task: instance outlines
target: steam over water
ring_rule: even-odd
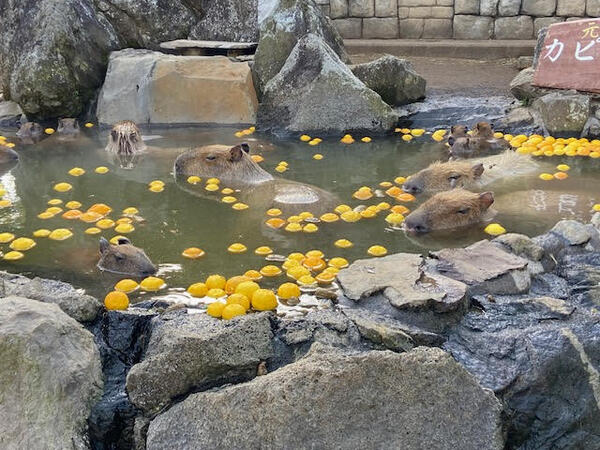
[[[376,244],[386,247],[389,252],[422,252],[447,246],[463,246],[487,237],[481,225],[465,230],[419,238],[407,238],[402,231],[390,231],[384,219],[388,212],[380,212],[377,217],[355,222],[318,223],[319,231],[311,234],[272,230],[265,226],[265,208],[249,202],[250,209],[236,211],[220,200],[223,194],[203,191],[205,179],[196,188],[203,192],[201,198],[180,188],[172,177],[173,162],[178,154],[191,147],[210,144],[234,144],[247,140],[254,154],[260,154],[266,159],[260,165],[275,176],[315,185],[338,195],[339,203],[372,205],[384,201],[395,204],[395,199],[374,197],[362,202],[352,198],[352,193],[362,186],[377,188],[380,182],[411,174],[444,157],[444,147],[426,134],[406,144],[396,135],[362,144],[358,138],[353,145],[343,145],[336,139],[326,139],[315,147],[299,141],[271,141],[257,134],[239,140],[232,129],[153,129],[145,134],[161,136],[148,141],[149,151],[131,171],[115,167],[104,149],[107,133],[85,130],[77,141],[63,142],[51,137],[35,145],[17,147],[20,163],[3,175],[1,181],[13,206],[0,209],[0,231],[28,237],[37,229],[71,228],[74,233],[72,238],[60,242],[35,237],[37,245],[18,261],[0,261],[0,269],[68,281],[102,297],[119,278],[100,273],[96,267],[99,237],[103,236],[109,239],[118,233],[109,228],[98,235],[84,235],[84,230],[93,225],[56,216],[45,221],[36,216],[48,207],[47,201],[54,198],[80,201],[84,210],[95,203],[106,203],[113,208],[112,219],[117,220],[123,208],[135,206],[144,220],[128,236],[136,246],[143,248],[159,269],[169,288],[161,292],[175,294],[214,273],[232,276],[270,264],[253,252],[256,247],[268,245],[278,254],[321,249],[327,257],[342,256],[350,261],[367,257],[366,249]],[[494,221],[502,224],[508,231],[534,235],[547,231],[560,218],[590,219],[592,205],[600,202],[600,161],[587,158],[566,157],[540,158],[543,173],[562,163],[571,165],[567,180],[542,181],[535,175],[519,180],[504,180],[491,188],[495,194],[498,213]],[[188,247],[199,247],[207,253],[197,261],[183,258],[180,253]],[[234,242],[244,243],[249,250],[242,254],[229,254],[226,249]],[[159,193],[150,192],[147,184],[153,180],[165,181],[165,190]],[[74,189],[64,194],[51,189],[58,182],[70,182]],[[352,241],[355,247],[345,249],[335,248],[334,241],[342,238]],[[275,286],[287,281],[285,273],[261,284]],[[289,170],[279,175],[274,169],[280,161],[287,161]],[[74,167],[84,168],[87,172],[78,178],[66,173]],[[111,172],[101,175],[93,172],[97,166],[108,166]],[[419,198],[416,203],[403,203],[413,210],[423,199]],[[316,152],[325,155],[321,161],[311,158]],[[10,251],[9,244],[1,244],[3,253]],[[132,296],[133,302],[146,297]]]

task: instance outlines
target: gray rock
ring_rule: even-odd
[[[399,309],[411,309],[432,310],[438,312],[446,312],[461,309],[465,303],[466,286],[448,278],[434,273],[424,272],[422,267],[423,260],[421,256],[416,254],[400,253],[379,258],[358,260],[338,273],[338,280],[345,296],[353,301],[359,301],[372,295],[381,292],[391,305]]]
[[[540,18],[534,18],[534,36],[537,37],[541,29],[548,27],[553,24],[563,22],[565,18],[557,17],[544,17]]]
[[[422,38],[452,38],[453,32],[452,27],[453,19],[440,19],[435,18],[431,19],[424,20]]]
[[[376,132],[384,132],[394,127],[397,117],[390,107],[382,101],[381,97],[363,84],[338,57],[336,53],[317,35],[309,34],[299,40],[282,69],[265,87],[258,115],[258,125],[261,129],[279,133],[315,132],[338,134],[347,130],[362,130]]]
[[[582,136],[587,137],[595,138],[600,137],[600,119],[594,117],[590,117],[586,123],[582,132]]]
[[[537,98],[538,98],[550,93],[555,92],[555,90],[546,88],[541,88],[533,85],[533,79],[535,70],[531,67],[528,67],[519,72],[513,79],[510,84],[510,90],[512,95],[519,100],[529,103]]]
[[[470,375],[447,354],[439,349],[419,348],[407,353],[375,352],[349,354],[315,345],[307,356],[295,363],[247,383],[229,387],[217,391],[194,394],[153,420],[148,431],[147,450],[184,447],[233,449],[238,448],[382,448],[503,449],[499,403],[490,392],[480,388]]]
[[[374,4],[375,0],[349,0],[349,12],[350,16],[355,17],[373,17],[375,14],[375,6]]]
[[[491,39],[493,35],[494,22],[493,18],[489,17],[473,15],[455,15],[453,24],[454,38],[457,39],[476,40],[487,39]]]
[[[500,121],[500,128],[514,129],[518,129],[534,125],[534,118],[530,111],[530,108],[526,107],[518,107],[510,110]]]
[[[299,39],[309,33],[315,34],[323,39],[326,43],[340,58],[344,62],[348,62],[349,60],[344,48],[342,38],[330,21],[312,0],[280,0],[265,19],[260,23],[260,37],[254,60],[253,71],[255,88],[260,97],[268,81],[272,79],[282,68]]]
[[[454,8],[455,14],[480,14],[480,0],[455,0],[454,4]]]
[[[330,17],[333,19],[345,18],[348,17],[348,0],[330,0]]]
[[[600,212],[596,212],[592,217],[591,222],[599,231],[600,229]]]
[[[203,314],[188,315],[182,314],[163,320],[159,318],[154,319],[151,338],[143,361],[132,367],[127,376],[127,391],[133,404],[147,413],[152,413],[169,404],[172,399],[193,390],[203,389],[224,383],[253,378],[256,374],[256,369],[259,362],[272,356],[273,352],[271,341],[272,336],[268,312],[240,317],[230,321],[220,321]]]
[[[6,272],[0,272],[0,297],[19,296],[46,303],[56,304],[62,310],[71,317],[80,322],[90,322],[94,320],[103,307],[100,301],[93,297],[85,294],[82,290],[76,289],[69,284],[58,281],[39,278],[30,279],[26,277],[19,275],[10,274]]]
[[[408,18],[399,20],[400,34],[400,38],[413,39],[419,39],[422,37],[424,29],[424,19],[418,18]]]
[[[541,17],[542,16],[551,16],[555,14],[556,8],[556,4],[557,0],[523,0],[521,9],[521,13],[533,16]]]
[[[519,14],[521,5],[521,0],[499,0],[498,7],[498,12],[500,16],[515,16]]]
[[[527,260],[504,251],[489,241],[484,240],[465,248],[444,249],[431,254],[437,259],[435,266],[439,272],[446,276],[467,284],[472,295],[480,293],[500,294],[517,294],[527,292],[530,286],[530,276],[527,270]]]
[[[498,6],[499,0],[481,0],[480,5],[480,14],[486,16],[496,16],[498,12]]]
[[[351,66],[352,72],[369,88],[378,93],[385,102],[391,105],[401,105],[414,102],[425,97],[426,83],[425,79],[416,72],[409,61],[390,55],[385,55],[375,60],[367,63]]]
[[[533,29],[533,21],[530,16],[517,16],[513,17],[501,17],[496,19],[494,25],[494,35],[495,39],[505,39],[503,40],[518,39],[525,40],[534,38]]]
[[[533,68],[536,69],[538,64],[539,58],[544,48],[544,43],[549,27],[543,27],[538,31],[537,35],[537,39],[536,46],[534,50],[534,59]]]
[[[203,13],[200,19],[194,24],[189,33],[189,39],[208,40],[243,42],[257,42],[259,38],[258,25],[258,4],[259,0],[222,0],[220,1],[200,1],[198,8]],[[188,2],[189,7],[193,8],[196,2]]]
[[[2,362],[0,369],[0,397],[2,405],[0,409],[0,447],[6,449],[31,448],[81,449],[89,448],[86,422],[93,404],[101,396],[103,384],[100,358],[92,334],[67,315],[57,306],[19,297],[10,297],[3,300],[0,310],[0,355]]]
[[[540,116],[543,123],[549,134],[556,136],[567,134],[571,135],[574,134],[580,135],[584,128],[590,113],[590,96],[578,94],[574,91],[557,91],[538,98],[533,102],[532,107]]]
[[[378,17],[397,17],[397,10],[398,6],[397,4],[397,0],[375,0],[375,15]]]
[[[536,295],[550,296],[564,300],[568,299],[570,291],[566,280],[552,273],[545,273],[537,275],[532,278],[532,284],[530,293]]]
[[[567,241],[569,245],[581,245],[586,243],[591,239],[592,235],[590,226],[574,220],[562,220],[555,225],[552,229],[551,232],[558,235]]]
[[[586,9],[586,0],[557,0],[556,15],[565,17],[576,16],[581,17],[585,15]]]
[[[371,18],[367,18],[363,19],[362,37],[366,39],[392,39],[398,37],[399,27],[397,18],[382,18],[375,17]]]
[[[0,127],[15,127],[23,113],[21,109],[17,103],[12,101],[0,101]]]
[[[518,256],[526,258],[533,261],[540,261],[544,255],[544,249],[535,243],[532,239],[525,235],[514,233],[507,233],[496,238],[491,242],[499,244],[505,249]]]
[[[334,25],[340,34],[342,38],[347,39],[354,39],[362,37],[362,19],[356,18],[347,18],[345,19],[337,19],[333,20]]]
[[[587,16],[592,17],[600,17],[600,0],[587,0],[586,12]]]

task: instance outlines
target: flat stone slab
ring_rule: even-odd
[[[234,55],[252,53],[256,50],[258,44],[255,42],[236,42],[220,41],[192,40],[180,39],[161,43],[160,48],[174,54],[189,55],[220,54],[231,56]]]
[[[384,297],[388,299],[391,305],[400,309],[432,309],[438,312],[444,312],[456,310],[462,304],[465,297],[467,286],[461,282],[436,273],[424,272],[423,267],[423,258],[417,254],[400,253],[380,258],[358,260],[338,274],[338,280],[346,297],[352,300],[357,301],[382,291]]]

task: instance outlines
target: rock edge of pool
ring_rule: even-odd
[[[6,366],[20,375],[0,371],[6,417],[13,421],[14,432],[2,437],[2,445],[32,447],[42,432],[48,448],[76,448],[79,444],[96,448],[273,448],[424,448],[498,449],[505,448],[538,448],[567,441],[570,448],[595,448],[600,441],[598,373],[594,367],[600,359],[600,212],[588,224],[564,219],[548,232],[532,238],[509,233],[462,248],[441,250],[425,256],[407,253],[356,261],[337,275],[339,291],[326,300],[327,305],[300,317],[279,317],[276,312],[258,312],[222,321],[159,298],[136,304],[123,311],[106,310],[100,301],[67,283],[1,272],[0,347]],[[28,412],[28,424],[15,420]]]

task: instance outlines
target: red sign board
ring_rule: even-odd
[[[586,19],[555,24],[551,25],[546,34],[544,42],[539,55],[538,64],[534,76],[534,86],[568,89],[591,92],[600,92],[600,18],[597,19]]]

